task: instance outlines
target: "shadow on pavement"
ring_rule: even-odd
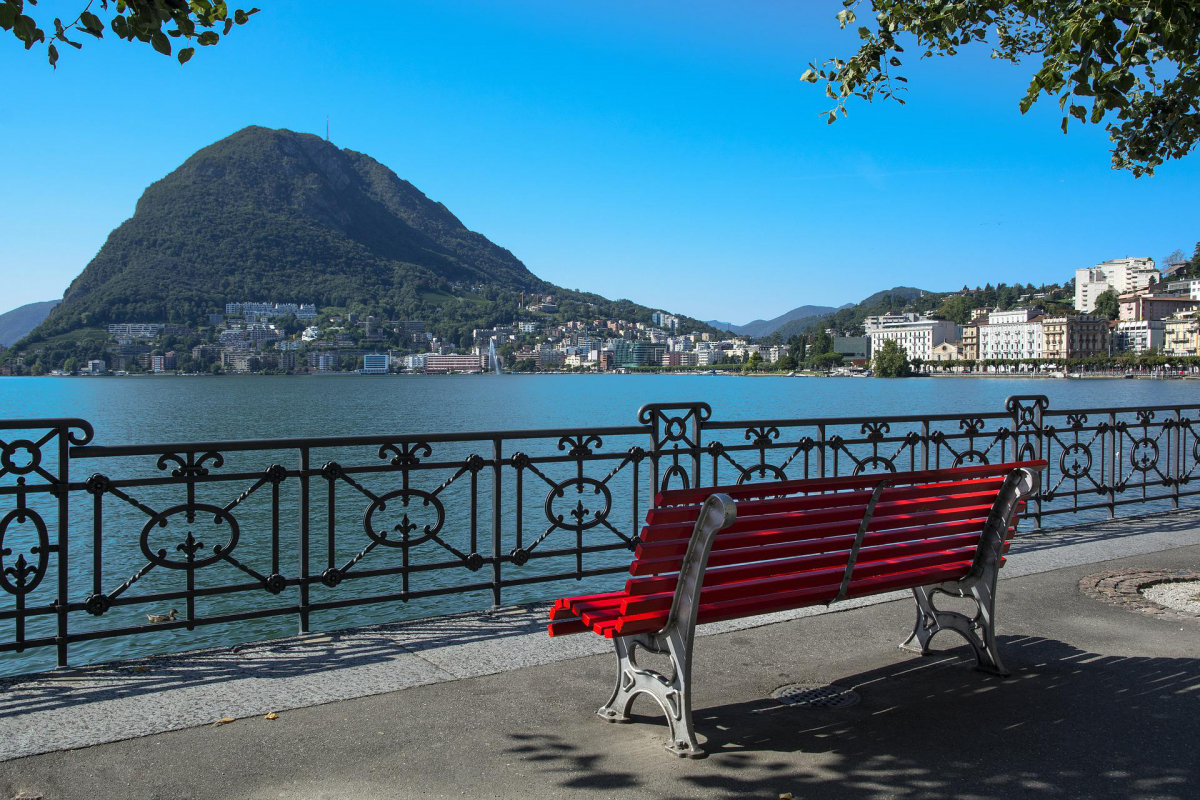
[[[863,699],[858,706],[840,710],[795,708],[769,700],[697,708],[695,724],[711,756],[702,761],[680,761],[658,748],[667,731],[651,700],[639,697],[632,726],[606,726],[598,719],[596,740],[568,742],[553,734],[512,734],[508,751],[553,776],[563,789],[605,791],[646,786],[651,772],[674,779],[679,796],[746,797],[812,796],[921,798],[1022,796],[1195,797],[1200,765],[1195,748],[1200,721],[1200,659],[1102,656],[1047,638],[1002,636],[1002,651],[1013,675],[1004,680],[973,671],[964,648],[837,679],[836,684],[855,689]]]

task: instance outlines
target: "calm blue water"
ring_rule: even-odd
[[[82,416],[96,427],[95,445],[248,438],[452,432],[637,424],[635,411],[646,402],[703,401],[713,406],[713,420],[727,420],[1003,411],[1005,397],[1015,394],[1046,394],[1052,409],[1200,403],[1200,383],[1189,381],[1002,379],[883,379],[745,378],[718,376],[635,375],[631,376],[419,376],[31,378],[0,379],[0,418]],[[102,640],[72,645],[72,664],[294,634],[298,621],[291,615],[183,631],[158,631],[132,638]],[[113,496],[106,496],[102,589],[109,594],[147,563],[139,543],[148,516]],[[320,612],[313,617],[312,629],[326,629],[483,607],[491,604],[490,592]],[[233,554],[261,574],[271,573],[269,487],[256,492],[234,510],[242,532]],[[71,598],[80,601],[90,593],[92,577],[91,498],[81,494],[71,500]],[[339,483],[334,523],[338,536],[332,560],[339,567],[367,546],[362,517],[371,501]],[[470,476],[463,476],[438,493],[447,508],[442,540],[462,552],[470,551]],[[99,471],[113,478],[162,476],[152,457],[78,460],[71,465],[74,480]],[[228,538],[228,529],[202,519],[189,528],[175,515],[168,526],[148,533],[149,547],[171,551],[190,528],[209,547]],[[296,490],[294,479],[281,486],[281,574],[296,575]],[[523,544],[527,547],[548,529],[543,504],[549,487],[528,473],[524,487]],[[314,478],[311,566],[317,574],[327,565],[325,481]],[[145,612],[166,612],[173,603],[161,607],[116,606],[100,619],[72,618],[72,631],[142,624]],[[256,592],[247,595],[201,599],[196,606],[200,616],[295,602]],[[295,452],[230,454],[217,473],[260,472],[274,462],[295,468]],[[614,497],[610,521],[623,533],[635,528],[628,499],[633,482],[627,465],[608,482]],[[183,589],[186,571],[159,567],[133,583],[124,596]],[[488,567],[475,573],[457,568],[413,575],[412,590],[490,580]],[[314,589],[313,601],[367,593],[400,591],[399,578],[392,576],[348,582],[339,590]],[[52,647],[0,655],[0,674],[53,667]],[[547,599],[588,587],[572,582],[506,588],[504,603]],[[185,501],[182,486],[131,489],[136,500],[159,511]],[[198,501],[223,507],[251,484],[240,482],[200,486]],[[230,564],[218,563],[197,572],[199,586],[252,580]],[[313,455],[314,468],[331,459],[344,464],[379,464],[377,453],[361,448],[356,452],[329,451]],[[474,451],[490,457],[489,444],[439,445],[425,463],[463,458]],[[505,552],[515,544],[514,486],[508,472],[504,510]],[[398,565],[399,549],[380,546],[364,556],[360,568]],[[414,564],[455,559],[451,552],[431,541],[414,549]],[[454,469],[434,470],[413,476],[413,486],[429,491],[453,477]],[[478,507],[478,552],[490,553],[490,504]],[[12,525],[3,545],[25,553],[34,541],[26,528]],[[362,476],[363,487],[380,495],[396,489],[395,475]],[[525,570],[566,571],[574,567],[573,557],[533,561]],[[537,548],[572,547],[575,533],[553,530]],[[587,568],[628,562],[627,550],[590,557]],[[53,598],[54,569],[29,600],[31,606]],[[30,619],[27,637],[52,635],[52,618]],[[584,543],[611,543],[618,538],[601,526],[584,532]],[[533,455],[559,453],[552,442],[511,443]],[[543,466],[548,480],[573,478],[574,464]],[[647,441],[606,441],[597,451],[620,453]],[[400,521],[395,503],[375,518],[376,530]],[[434,510],[408,508],[419,525],[435,522]],[[589,464],[588,475],[600,479],[618,463]],[[598,589],[620,585],[619,576],[589,580]],[[0,641],[13,641],[12,621],[0,622]],[[481,496],[490,493],[490,471],[479,473]],[[31,504],[51,520],[53,510],[42,497]],[[577,498],[570,494],[553,513],[567,513]],[[0,609],[12,610],[12,595],[0,594]]]

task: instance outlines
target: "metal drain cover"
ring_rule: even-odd
[[[775,699],[787,704],[801,707],[820,708],[847,708],[858,704],[861,698],[856,692],[850,689],[834,685],[788,684],[773,691],[771,696]]]

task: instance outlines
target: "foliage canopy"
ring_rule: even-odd
[[[856,54],[811,65],[801,78],[809,82],[823,81],[835,107],[826,113],[828,123],[846,113],[846,102],[851,96],[870,101],[877,96],[904,102],[899,96],[907,79],[896,73],[907,51],[901,42],[912,42],[920,58],[955,55],[965,46],[982,43],[991,47],[991,57],[1019,65],[1026,58],[1041,59],[1018,106],[1023,114],[1044,94],[1059,101],[1064,134],[1072,117],[1084,123],[1104,124],[1113,144],[1112,167],[1132,171],[1135,176],[1150,174],[1165,161],[1186,156],[1200,135],[1200,4],[1175,0],[934,0],[869,0],[875,24],[857,28],[862,44]],[[836,15],[842,29],[855,23],[864,0],[843,0],[844,9]]]
[[[884,341],[874,356],[873,361],[874,374],[878,377],[900,377],[908,375],[910,371],[909,361],[903,349],[893,340],[889,339]]]
[[[170,56],[173,51],[171,38],[186,40],[190,45],[179,50],[176,56],[180,64],[186,63],[195,53],[192,41],[201,46],[213,46],[236,25],[245,24],[258,8],[230,10],[225,0],[88,0],[76,0],[75,6],[83,6],[73,21],[65,24],[61,18],[54,17],[49,40],[43,26],[51,28],[33,17],[39,10],[37,0],[0,0],[0,29],[11,32],[27,51],[40,44],[46,44],[49,63],[54,69],[59,59],[58,42],[81,50],[83,35],[103,39],[106,28],[119,39],[147,43],[157,52]],[[108,16],[107,25],[92,9]]]

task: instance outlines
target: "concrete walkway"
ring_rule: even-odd
[[[646,716],[631,726],[607,726],[591,715],[610,689],[612,658],[597,637],[545,638],[541,609],[508,609],[492,615],[468,615],[25,678],[0,687],[1,748],[0,799],[17,795],[59,797],[530,797],[577,796],[730,797],[829,794],[859,797],[1034,796],[1192,797],[1200,766],[1195,750],[1200,718],[1200,624],[1152,619],[1080,595],[1077,584],[1084,575],[1124,566],[1200,570],[1200,533],[1195,515],[1172,515],[1027,537],[1016,546],[1000,592],[1002,650],[1014,677],[1003,681],[973,672],[959,643],[944,633],[945,657],[920,659],[894,649],[912,623],[911,601],[878,602],[839,613],[780,614],[771,625],[711,626],[697,647],[697,726],[713,756],[702,762],[677,762],[660,748],[665,732],[646,699],[634,708]],[[772,689],[792,682],[837,684],[858,690],[862,704],[839,711],[780,707],[768,698]],[[61,748],[87,748],[17,758]]]

